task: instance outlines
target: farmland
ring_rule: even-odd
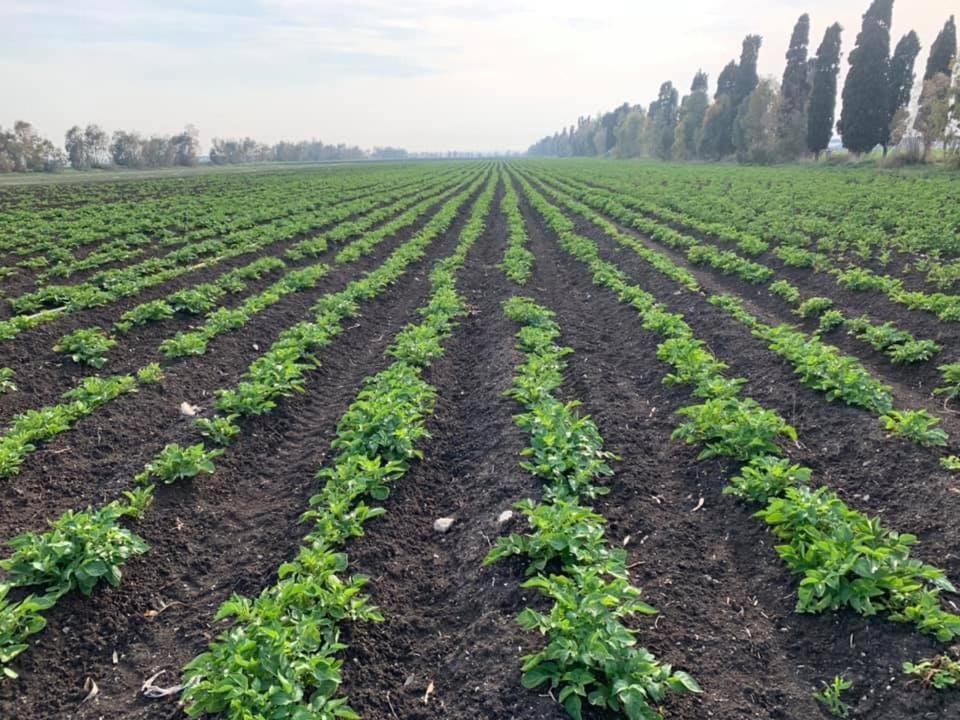
[[[960,609],[954,585],[960,574],[960,187],[947,173],[797,166],[769,168],[580,160],[475,161],[301,167],[0,188],[0,537],[0,718],[525,718],[772,718],[867,717],[876,720],[960,717]]]

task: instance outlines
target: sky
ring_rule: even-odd
[[[95,122],[106,128],[170,134],[191,123],[198,127],[205,148],[212,137],[252,136],[265,142],[317,138],[329,143],[403,147],[413,151],[523,151],[533,142],[582,116],[609,110],[624,102],[648,104],[666,79],[686,92],[695,71],[702,66],[713,83],[724,64],[738,56],[744,34],[762,34],[759,74],[781,77],[791,29],[801,12],[811,15],[811,52],[815,51],[827,26],[838,20],[843,27],[843,75],[868,0],[468,0],[358,0],[346,3],[323,0],[83,0],[0,0],[0,78],[4,88],[0,126],[22,118],[59,144],[68,126]],[[929,47],[946,18],[960,7],[952,0],[896,0],[891,44],[911,28],[917,31],[923,47],[916,68],[922,74]]]

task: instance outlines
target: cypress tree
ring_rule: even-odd
[[[907,106],[910,100],[914,78],[914,64],[920,50],[920,43],[917,34],[912,30],[898,42],[890,63],[890,85],[888,97],[889,101],[887,125],[881,141],[885,155],[889,143],[893,122],[899,111]]]
[[[777,138],[781,153],[786,157],[794,158],[802,153],[806,138],[805,126],[806,116],[806,105],[810,91],[809,72],[807,57],[808,53],[810,21],[808,14],[802,14],[798,20],[794,28],[786,58],[787,62],[784,72],[781,87],[781,101],[777,123]]]
[[[758,85],[759,79],[757,68],[758,56],[762,41],[761,35],[747,35],[743,41],[742,50],[733,92],[734,105],[739,106]]]
[[[832,136],[837,92],[837,77],[839,72],[842,28],[838,23],[834,23],[826,31],[813,62],[813,73],[812,86],[807,113],[807,148],[817,156],[828,147]]]
[[[807,59],[809,40],[810,21],[808,14],[803,14],[798,20],[794,28],[786,58],[787,62],[784,72],[781,86],[782,98],[781,110],[787,112],[796,112],[804,109],[809,91]]]
[[[672,152],[674,159],[692,159],[698,156],[698,138],[703,136],[701,130],[709,104],[708,93],[708,75],[701,70],[697,71],[692,82],[690,94],[684,97],[680,105]]]
[[[868,152],[885,140],[889,126],[888,111],[890,104],[890,30],[893,0],[874,0],[863,17],[862,27],[849,58],[850,68],[843,88],[841,117],[838,125],[845,147],[857,154]]]
[[[951,15],[932,45],[924,76],[924,81],[932,79],[936,74],[941,73],[951,77],[951,62],[955,59],[957,51],[957,37],[954,16]]]
[[[702,92],[706,93],[708,86],[708,75],[699,68],[693,79],[690,89],[692,93]]]
[[[713,100],[718,100],[721,95],[733,96],[739,69],[736,61],[731,60],[724,68],[719,75],[717,89]]]
[[[674,133],[677,122],[678,108],[678,93],[670,80],[661,84],[657,100],[650,104],[649,115],[652,126],[651,151],[658,158],[666,160],[671,157],[671,151],[674,140]]]

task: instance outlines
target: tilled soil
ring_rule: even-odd
[[[556,312],[563,343],[573,348],[562,394],[595,418],[607,448],[618,455],[608,493],[593,504],[606,519],[609,542],[626,546],[635,584],[661,613],[633,620],[640,644],[699,679],[703,695],[670,695],[663,707],[666,718],[810,720],[829,717],[812,697],[821,682],[841,673],[856,685],[846,696],[858,718],[894,720],[960,717],[959,698],[909,687],[899,665],[942,649],[908,627],[849,613],[795,614],[795,584],[753,508],[721,492],[732,469],[718,460],[697,461],[698,449],[671,440],[676,410],[692,402],[686,390],[661,384],[667,368],[656,359],[657,336],[643,329],[638,313],[595,284],[584,266],[566,254],[521,195],[521,207],[536,260],[532,279],[522,290],[507,281],[498,268],[508,237],[498,198],[457,282],[471,309],[424,378],[439,390],[423,460],[414,462],[383,504],[388,514],[367,524],[365,535],[347,544],[352,570],[372,578],[366,589],[386,617],[382,623],[347,626],[343,692],[360,715],[371,720],[419,719],[561,720],[567,715],[543,688],[530,691],[520,685],[520,659],[544,641],[521,631],[514,618],[523,607],[543,601],[522,587],[524,563],[511,561],[484,568],[483,559],[499,534],[524,530],[520,516],[499,524],[498,516],[520,498],[540,496],[539,483],[518,466],[526,438],[512,420],[520,406],[504,396],[520,354],[514,349],[516,326],[504,318],[500,303],[513,294],[526,294]],[[355,396],[362,380],[390,364],[383,351],[427,297],[429,267],[453,249],[470,204],[448,233],[383,296],[372,301],[320,357],[305,394],[283,401],[272,414],[249,423],[210,477],[159,489],[155,504],[137,528],[153,549],[127,564],[121,587],[63,599],[17,664],[22,678],[0,685],[0,716],[20,719],[183,718],[175,702],[140,698],[140,683],[162,669],[159,685],[175,685],[181,668],[224,628],[213,620],[217,607],[233,592],[254,595],[275,580],[276,567],[295,553],[306,529],[297,522],[316,486],[314,474],[328,459],[337,421]],[[931,474],[934,454],[884,438],[872,415],[831,403],[798,385],[787,366],[703,296],[687,293],[588,225],[578,221],[578,230],[598,242],[602,254],[687,321],[736,374],[750,379],[744,393],[779,411],[798,428],[802,444],[789,452],[857,508],[881,515],[889,526],[921,536],[917,554],[958,576],[956,502],[943,473]],[[163,392],[146,389],[112,404],[39,451],[10,483],[0,519],[4,537],[74,507],[113,498],[163,443],[191,438],[189,423],[178,416],[180,399],[209,406],[213,388],[229,386],[280,330],[303,316],[317,294],[310,294],[215,342],[208,356],[178,364]],[[336,289],[386,257],[387,244],[370,258],[334,272],[318,293]],[[100,695],[83,704],[85,679],[96,680]],[[432,522],[446,516],[455,518],[449,532],[437,533]]]

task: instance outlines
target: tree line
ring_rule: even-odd
[[[793,28],[782,79],[760,78],[756,69],[763,38],[750,34],[743,41],[739,60],[733,59],[720,71],[713,96],[709,95],[708,75],[701,69],[694,74],[689,93],[681,98],[672,81],[664,82],[648,106],[624,104],[609,112],[578,118],[577,123],[538,141],[527,152],[536,156],[571,156],[652,157],[667,160],[719,160],[732,157],[747,163],[790,161],[809,155],[818,158],[829,147],[836,128],[844,147],[857,156],[881,147],[885,157],[892,146],[902,148],[902,156],[927,161],[933,148],[942,144],[949,160],[960,165],[960,82],[956,70],[957,40],[954,16],[947,20],[931,47],[915,108],[911,110],[915,79],[914,68],[922,46],[914,30],[904,35],[890,53],[893,0],[874,0],[862,18],[862,26],[848,59],[850,67],[842,90],[839,120],[835,118],[843,28],[837,22],[828,27],[814,55],[809,57],[810,15],[802,14]]]
[[[48,172],[60,170],[68,166],[76,170],[102,169],[115,167],[139,169],[197,165],[200,160],[199,132],[191,124],[178,134],[145,136],[137,132],[118,130],[109,135],[100,125],[75,126],[66,131],[64,146],[60,148],[38,134],[30,123],[18,120],[10,131],[0,127],[0,172]],[[219,165],[260,162],[309,162],[371,160],[402,160],[410,157],[405,149],[390,147],[376,147],[371,151],[343,144],[326,144],[318,140],[266,144],[249,137],[237,139],[212,138],[208,161]]]

